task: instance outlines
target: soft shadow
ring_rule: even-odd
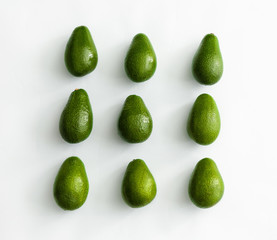
[[[177,49],[173,52],[170,53],[172,61],[166,66],[167,68],[167,73],[168,77],[175,79],[182,84],[187,88],[193,87],[194,88],[198,86],[199,88],[199,84],[196,81],[192,73],[192,61],[195,53],[193,47],[195,46],[188,46]]]
[[[197,83],[193,75],[192,71],[192,60],[191,61],[191,62],[187,62],[185,66],[184,76],[184,80],[185,79],[194,83]],[[193,59],[193,56],[195,55],[191,54],[190,56],[190,60],[191,59]]]
[[[107,70],[106,66],[101,66],[101,70],[100,71],[109,75],[112,79],[118,80],[113,82],[118,86],[118,84],[129,84],[133,83],[127,76],[125,71],[124,64],[125,58],[129,47],[127,42],[123,43],[121,43],[115,46],[108,50],[109,54],[109,56],[116,56],[116,61],[115,58],[108,58],[107,56],[107,60],[104,60],[105,64],[109,65],[110,72],[105,71]]]
[[[184,53],[186,53],[184,60],[185,65],[184,63],[183,79],[185,79],[185,82],[191,86],[191,87],[195,88],[199,88],[200,85],[194,77],[193,75],[192,68],[192,64],[194,56],[197,50],[194,45],[189,45],[184,49]]]
[[[130,80],[127,75],[125,71],[125,58],[129,47],[128,44],[123,44],[118,48],[121,50],[119,56],[120,61],[118,63],[121,65],[119,66],[118,67],[118,71],[114,74],[125,81],[130,81]]]
[[[67,39],[63,37],[59,37],[59,38],[49,40],[49,41],[45,47],[44,45],[44,52],[42,52],[42,56],[41,56],[43,68],[54,77],[54,81],[58,80],[67,81],[67,82],[71,80],[74,81],[76,80],[76,77],[70,74],[67,69],[65,65],[64,58],[64,54],[67,42],[68,39]],[[50,52],[49,49],[53,49]]]
[[[181,107],[172,111],[168,114],[168,118],[167,122],[171,123],[164,126],[166,126],[166,132],[167,136],[171,138],[172,140],[180,142],[190,142],[192,141],[188,134],[187,130],[187,126],[189,114],[192,106],[192,104],[186,104]],[[171,126],[180,126],[178,127],[174,127],[174,128]]]
[[[58,172],[61,163],[57,163],[46,171],[41,175],[36,177],[38,178],[37,179],[33,179],[34,185],[31,189],[32,189],[30,193],[33,197],[33,201],[32,201],[35,206],[37,206],[37,209],[44,214],[55,213],[60,212],[64,212],[64,210],[59,207],[55,201],[53,193],[53,186],[57,172]]]
[[[110,167],[110,168],[103,178],[99,182],[99,187],[97,195],[93,197],[95,201],[100,203],[100,208],[103,207],[103,209],[108,209],[108,211],[118,211],[122,212],[122,210],[127,209],[128,209],[128,207],[125,203],[121,195],[121,190],[122,182],[124,174],[126,167],[124,164],[115,164],[115,163],[111,166],[111,165],[107,163],[108,166],[102,166],[104,170]],[[119,167],[115,166],[119,165]],[[105,186],[104,188],[102,187]]]
[[[34,138],[36,145],[36,146],[41,153],[42,154],[46,154],[48,153],[48,149],[52,146],[54,150],[58,145],[63,146],[65,142],[62,138],[60,134],[59,128],[59,124],[60,114],[57,114],[57,112],[61,113],[64,104],[63,104],[58,100],[49,99],[49,102],[43,105],[43,111],[38,112],[37,117],[34,122],[33,129],[32,128]],[[56,109],[58,108],[59,110]]]
[[[114,144],[118,144],[123,145],[121,144],[131,145],[128,143],[122,138],[118,129],[118,121],[123,105],[124,102],[120,103],[115,104],[107,109],[104,114],[106,115],[104,116],[109,116],[110,121],[108,123],[105,130],[104,136],[107,141],[111,141]]]
[[[187,129],[188,123],[188,121],[191,110],[192,104],[186,104],[184,112],[184,118],[183,131],[184,135],[183,136],[186,142],[191,142],[192,140],[189,135],[188,132],[188,127]]]
[[[112,183],[111,185],[111,189],[114,189],[109,193],[111,194],[110,199],[111,206],[113,206],[113,208],[128,209],[128,207],[124,201],[122,197],[122,193],[121,189],[122,185],[122,181],[125,173],[126,167],[127,166],[123,166],[121,167],[115,171],[114,171],[110,177]]]
[[[190,199],[188,191],[189,187],[189,184],[192,170],[191,171],[191,172],[187,171],[188,172],[185,172],[183,176],[185,176],[183,181],[184,183],[184,187],[183,196],[181,200],[186,204],[192,205],[191,199]]]
[[[184,137],[187,142],[191,142],[192,140],[190,136],[189,137],[188,128],[188,124],[189,118],[191,111],[191,110],[193,103],[192,104],[188,104],[186,108],[185,120],[185,124],[183,126],[184,132],[184,134],[185,132]]]

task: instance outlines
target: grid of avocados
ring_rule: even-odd
[[[84,164],[78,157],[70,157],[64,161],[56,177],[53,188],[54,197],[58,205],[65,210],[74,210],[80,208],[86,200],[89,188],[88,180]],[[88,95],[84,89],[76,89],[70,96],[68,102],[63,111],[60,120],[60,132],[65,141],[72,143],[78,143],[85,140],[91,134],[93,123],[93,116]],[[188,192],[192,202],[200,208],[209,208],[218,203],[224,194],[224,182],[214,161],[209,158],[205,158],[198,162],[191,176]],[[129,206],[135,208],[146,206],[155,198],[157,191],[156,183],[153,176],[144,161],[140,159],[136,159],[128,164],[122,183],[122,197]],[[193,106],[188,120],[187,129],[190,136],[195,142],[204,145],[212,144],[218,136],[220,128],[220,116],[214,99],[209,94],[202,94],[196,100]],[[118,121],[118,128],[121,136],[129,143],[138,143],[146,141],[151,134],[153,125],[152,118],[141,97],[131,94],[126,100]],[[89,30],[84,26],[75,28],[67,44],[65,54],[65,63],[69,72],[75,76],[83,76],[93,71],[96,67],[98,60],[97,51]],[[213,34],[208,34],[203,39],[193,59],[192,71],[195,78],[200,84],[211,85],[219,81],[223,72],[223,62],[217,37]],[[135,36],[130,46],[125,59],[125,70],[128,77],[135,82],[144,82],[152,77],[156,69],[157,62],[155,53],[150,41],[145,34],[140,33]]]

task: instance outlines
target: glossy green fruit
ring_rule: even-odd
[[[143,142],[147,140],[151,134],[153,126],[152,119],[150,113],[144,103],[141,97],[134,95],[130,95],[125,101],[118,123],[118,128],[121,135],[127,142],[132,143],[139,143]]]
[[[219,135],[221,123],[220,118],[219,112],[216,104],[214,100],[210,95],[206,94],[201,94],[196,100],[192,108],[188,121],[187,128],[189,136],[196,142],[202,145],[207,145],[213,143]]]
[[[90,103],[89,98],[86,91],[82,89],[77,89],[72,92],[66,105],[61,115],[60,120],[60,124],[59,124],[61,136],[62,136],[64,140],[70,143],[78,143],[85,140],[90,134],[92,130],[93,124],[93,115]]]
[[[136,159],[129,163],[125,173],[122,185],[122,194],[123,198],[127,204],[131,207],[136,208],[142,207],[148,204],[155,198],[157,190],[156,185],[154,178],[151,173],[144,161],[140,159]]]
[[[191,176],[189,187],[189,195],[193,203],[197,206],[201,208],[208,208],[213,206],[220,201],[223,195],[224,191],[224,185],[223,180],[217,167],[214,161],[208,158],[204,158],[198,162]]]
[[[135,82],[143,82],[151,78],[153,75],[156,69],[157,62],[155,53],[150,41],[149,41],[148,37],[144,34],[141,33],[136,35],[133,39],[126,56],[125,61],[125,71],[129,78]]]
[[[223,62],[219,44],[217,37],[213,34],[209,34],[204,37],[194,57],[192,67],[192,71],[195,78],[199,83],[207,85],[212,85],[219,81],[223,73]]]
[[[82,206],[86,200],[88,194],[89,188],[89,184],[84,164],[78,157],[70,157],[64,161],[60,168],[55,180],[53,189],[54,197],[58,205],[65,210],[74,210]]]
[[[84,26],[78,26],[73,32],[67,44],[65,52],[65,64],[69,72],[73,75],[79,77],[86,75],[93,71],[96,67],[98,60],[98,56],[96,48],[88,28]]]

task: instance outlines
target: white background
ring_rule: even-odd
[[[277,167],[276,150],[277,146],[276,69],[277,39],[276,28],[277,18],[275,1],[236,0],[228,1],[217,0],[171,1],[154,0],[80,1],[58,0],[38,1],[2,1],[0,5],[0,67],[1,71],[0,118],[0,150],[1,156],[0,179],[0,240],[70,239],[144,239],[191,239],[233,239],[277,239],[276,227],[277,217]],[[86,203],[79,209],[73,212],[64,211],[56,205],[52,195],[53,182],[60,166],[65,159],[74,155],[80,157],[85,164],[90,184],[90,190]],[[84,88],[89,94],[94,115],[94,127],[91,135],[85,142],[73,145],[66,143],[59,134],[58,126],[60,115],[71,92],[76,88]],[[209,209],[199,209],[191,203],[187,192],[189,177],[196,163],[205,156],[215,160],[225,182],[225,193],[219,204]],[[187,117],[191,107],[198,95],[205,92],[211,94],[217,103],[221,115],[222,127],[219,137],[211,146],[200,146],[189,139],[186,130]],[[120,191],[122,178],[128,162],[136,158],[144,159],[156,179],[158,190],[155,200],[144,208],[132,209],[123,202]],[[128,144],[119,137],[117,131],[117,121],[125,98],[132,93],[142,96],[153,118],[154,126],[151,137],[142,144]],[[99,61],[95,72],[81,78],[72,77],[66,70],[63,58],[66,43],[74,28],[85,24],[90,30],[99,54]],[[212,32],[218,37],[224,61],[224,72],[221,80],[215,86],[202,86],[194,80],[191,73],[192,58],[204,35]],[[145,33],[151,41],[157,55],[158,63],[155,75],[146,83],[134,83],[126,77],[123,64],[125,55],[133,36],[140,32]]]

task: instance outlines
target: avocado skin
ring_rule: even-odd
[[[157,190],[156,184],[153,176],[144,161],[140,159],[135,159],[128,164],[124,177],[122,184],[122,196],[125,201],[130,207],[135,208],[139,208],[144,206],[148,204],[155,198]]]
[[[86,200],[88,194],[89,188],[89,184],[87,176],[83,162],[77,157],[73,156],[65,160],[61,166],[55,180],[53,190],[54,197],[56,202],[59,206],[65,210],[74,210],[79,208],[83,205]]]
[[[218,203],[221,199],[224,193],[224,183],[219,171],[215,163],[212,159],[208,158],[204,158],[198,162],[191,176],[189,184],[189,195],[192,202],[197,206],[201,208],[208,208],[213,206]]]
[[[89,99],[87,92],[83,89],[77,89],[72,92],[66,105],[62,113],[60,118],[60,122],[59,126],[61,135],[66,142],[73,143],[78,143],[84,141],[90,134],[92,130],[93,126],[93,115]]]
[[[219,81],[223,73],[223,62],[219,44],[217,37],[213,34],[207,34],[203,39],[194,57],[192,67],[192,71],[195,78],[199,83],[206,85],[213,85]]]
[[[98,60],[98,56],[97,51],[89,30],[86,26],[80,26],[75,28],[68,42],[66,47],[64,59],[65,59],[65,64],[69,72],[73,75],[77,77],[85,76],[90,73],[96,68]]]
[[[126,99],[120,116],[118,122],[118,127],[120,135],[129,143],[139,143],[143,142],[147,140],[151,134],[153,126],[152,118],[150,114],[141,97],[134,95],[130,95]]]
[[[142,33],[138,33],[133,39],[126,56],[125,61],[125,70],[127,75],[132,81],[137,82],[143,82],[151,78],[155,72],[156,68],[157,62],[156,56],[154,50],[150,41],[146,35]]]
[[[201,94],[196,100],[194,104],[190,113],[187,126],[187,130],[189,135],[193,140],[199,144],[204,145],[208,145],[214,142],[218,136],[220,131],[221,122],[219,112],[216,103],[212,97],[208,94]]]

